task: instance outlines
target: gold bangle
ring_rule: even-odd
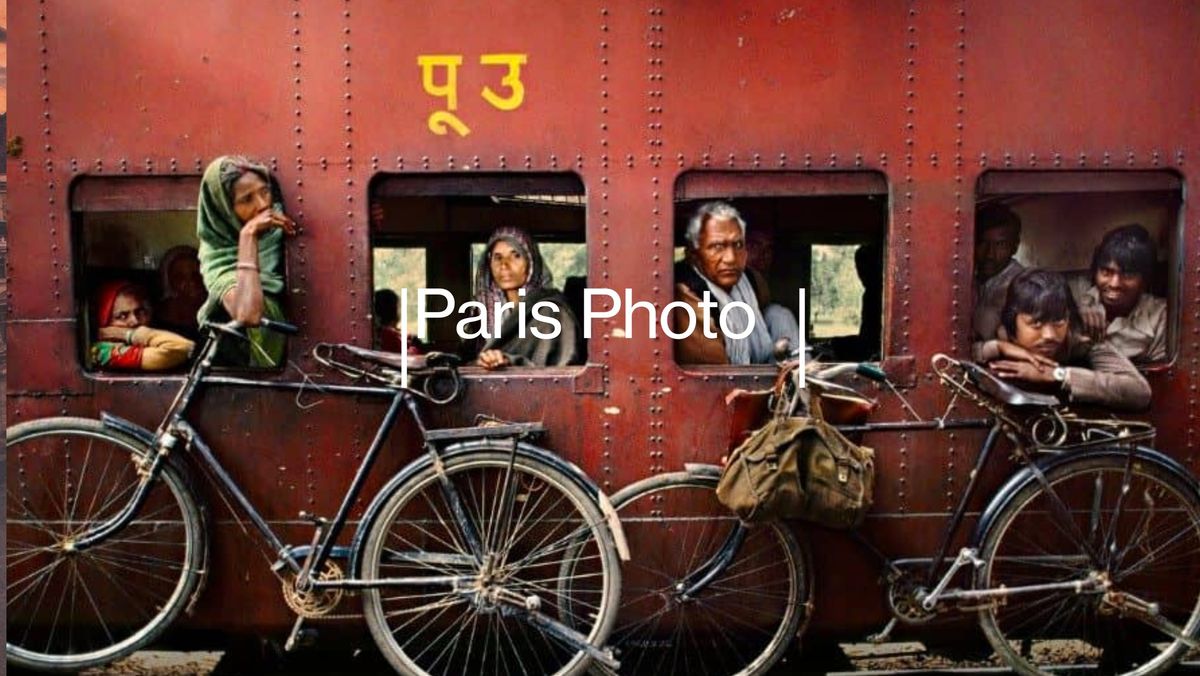
[[[235,267],[239,270],[248,270],[257,272],[260,269],[256,263],[242,262],[238,262]]]

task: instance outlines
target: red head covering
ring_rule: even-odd
[[[113,307],[118,296],[125,293],[141,298],[145,297],[144,290],[136,284],[123,280],[109,281],[101,286],[96,296],[96,308],[97,328],[109,326],[112,322]]]
[[[144,346],[138,345],[128,345],[119,341],[100,340],[92,345],[90,352],[93,364],[101,368],[126,369],[140,369]],[[111,324],[115,299],[124,293],[144,298],[146,293],[140,286],[124,280],[119,280],[103,283],[96,295],[96,331]]]

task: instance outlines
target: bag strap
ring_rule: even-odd
[[[809,398],[808,412],[810,417],[817,421],[824,423],[825,419],[823,412],[819,393],[810,393]]]

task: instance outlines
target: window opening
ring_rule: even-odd
[[[688,241],[688,224],[704,206],[717,201],[736,210],[746,225],[744,262],[742,275],[750,285],[773,342],[786,334],[779,327],[795,321],[799,288],[807,289],[806,341],[816,357],[829,361],[878,360],[882,355],[885,242],[888,217],[887,185],[884,175],[871,172],[687,172],[677,180],[675,199],[675,299],[697,296],[714,284],[732,295],[731,280],[705,279],[708,273],[720,275],[720,270],[704,262],[701,252]],[[692,339],[675,341],[675,360],[684,365],[730,364],[732,343],[722,335],[716,340],[700,340],[695,332]],[[762,355],[761,340],[752,351],[751,363],[772,363],[774,354]]]
[[[1183,196],[1181,179],[1172,172],[1020,172],[991,171],[979,177],[976,212],[972,332],[974,342],[997,337],[1008,283],[1021,268],[1043,268],[1063,274],[1076,304],[1092,329],[1094,339],[1107,340],[1142,369],[1169,362],[1175,350],[1182,229],[1180,219]],[[1120,267],[1117,258],[1132,269],[1122,270],[1109,289],[1101,289],[1098,268]],[[1144,265],[1146,274],[1134,274],[1135,284],[1119,284]]]
[[[371,184],[372,217],[371,236],[375,275],[374,290],[409,288],[409,325],[422,342],[422,349],[454,352],[473,361],[486,340],[463,340],[459,335],[460,322],[476,313],[462,314],[454,311],[448,318],[430,318],[422,326],[415,306],[419,287],[444,289],[452,294],[456,307],[475,299],[476,274],[489,237],[500,227],[518,226],[535,241],[551,278],[551,286],[562,294],[564,308],[578,320],[582,319],[583,290],[587,284],[587,249],[585,239],[586,196],[579,178],[572,174],[477,174],[469,175],[379,175]],[[586,353],[580,326],[570,328],[579,344],[571,350],[570,363],[582,363]],[[545,357],[549,365],[562,365],[562,360],[535,349],[534,364]],[[441,310],[446,301],[433,297],[430,310]]]

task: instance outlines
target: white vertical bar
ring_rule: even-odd
[[[403,356],[402,357],[401,378],[402,386],[407,388],[409,383],[408,378],[408,342],[409,340],[407,328],[407,287],[401,287],[400,318]]]
[[[805,371],[806,353],[806,291],[803,287],[798,290],[798,325],[799,347],[799,354],[798,358],[799,362],[797,379],[798,387],[802,389],[806,387],[806,375]]]

